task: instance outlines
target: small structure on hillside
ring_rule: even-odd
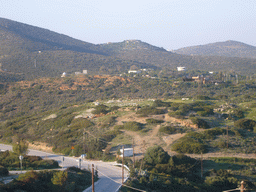
[[[125,148],[124,151],[124,157],[128,157],[133,156],[133,148]],[[121,154],[120,157],[123,157],[123,151],[124,150],[120,149]]]
[[[185,71],[186,69],[186,67],[177,67],[177,71]]]
[[[128,73],[135,73],[138,74],[142,72],[140,70],[136,71],[138,70],[129,70]]]
[[[66,77],[66,72],[62,72],[64,73],[60,76],[62,77]]]

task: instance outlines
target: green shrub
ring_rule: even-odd
[[[151,119],[146,119],[146,122],[149,124],[160,124],[164,122],[163,120],[154,119],[150,118]]]
[[[235,127],[242,129],[248,129],[252,131],[255,127],[256,125],[256,121],[249,119],[241,119],[239,120],[234,123]]]
[[[206,121],[202,119],[195,117],[191,117],[193,118],[190,118],[194,124],[195,124],[199,127],[197,128],[201,128],[206,129],[210,127]]]
[[[154,146],[149,148],[148,148],[144,156],[144,159],[145,163],[149,164],[153,166],[157,164],[164,164],[168,162],[170,157],[167,152],[164,151],[162,147],[158,146]]]
[[[203,132],[203,134],[204,134],[206,139],[213,139],[218,135],[223,135],[221,134],[226,133],[226,130],[221,128],[212,128],[214,129],[210,129]]]
[[[154,101],[152,106],[155,107],[170,107],[171,105],[171,103],[169,102],[164,102],[160,100],[156,100]]]
[[[176,143],[175,142],[172,146],[172,150],[173,150],[180,153],[181,153],[198,154],[207,152],[206,145],[203,144],[198,142],[199,141],[193,140],[189,140],[185,141],[180,141]]]
[[[186,138],[192,138],[196,140],[201,142],[202,141],[206,138],[205,134],[200,132],[188,132],[190,133],[186,134],[185,138],[180,138],[186,140]]]
[[[204,107],[202,111],[200,110],[201,111],[197,111],[197,114],[200,116],[205,116],[214,115],[213,108],[205,107]]]
[[[158,109],[154,107],[146,106],[148,107],[144,107],[137,111],[136,114],[139,114],[143,116],[154,115],[163,114],[166,112],[162,109]]]
[[[237,188],[238,180],[236,178],[232,177],[226,177],[216,176],[214,177],[206,177],[205,183],[207,184],[209,189],[207,191],[213,192],[214,191],[225,191],[225,190]]]
[[[244,111],[240,109],[234,109],[231,115],[235,118],[238,119],[244,118]]]
[[[75,130],[85,128],[89,128],[87,127],[93,126],[93,124],[90,120],[83,118],[76,118],[75,120],[74,118],[70,126],[70,129]]]
[[[95,110],[91,112],[94,114],[107,114],[108,113],[108,109],[106,108],[109,108],[105,105],[101,105],[103,104],[99,105],[94,108]]]
[[[9,173],[8,169],[0,165],[0,176],[8,176],[9,174]]]
[[[190,157],[183,154],[178,154],[173,156],[172,156],[169,161],[168,164],[172,166],[175,166],[183,164],[189,164],[193,165],[196,161],[196,159]]]
[[[210,100],[211,98],[207,96],[202,95],[198,95],[196,98],[196,99],[201,100]]]
[[[219,141],[214,144],[216,146],[214,147],[223,148],[221,149],[227,148],[227,144],[226,141],[222,141],[224,140],[220,141]]]
[[[116,120],[116,117],[112,116],[108,116],[110,117],[106,117],[106,118],[103,122],[104,124],[111,125],[115,124]]]
[[[114,130],[119,130],[124,129],[124,125],[115,125],[114,128]]]
[[[125,122],[123,126],[124,129],[132,131],[138,131],[142,129],[143,128],[141,123],[135,122],[136,121],[131,121],[129,122]]]
[[[111,111],[115,111],[119,109],[121,107],[117,106],[112,106],[112,108],[111,106],[109,110]]]
[[[87,159],[91,159],[100,160],[101,159],[103,154],[101,153],[103,152],[97,151],[90,151],[86,153],[86,157]]]
[[[109,142],[113,139],[118,135],[122,133],[119,129],[115,129],[107,132],[103,135],[103,139],[107,141],[108,142]]]
[[[163,126],[165,127],[160,127],[159,131],[160,133],[169,134],[183,133],[183,131],[179,128],[174,127],[170,126]]]

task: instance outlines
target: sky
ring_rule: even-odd
[[[110,42],[121,42],[125,40],[137,39],[155,46],[162,47],[168,50],[172,50],[188,46],[192,46],[231,40],[239,41],[251,45],[256,46],[256,0],[128,0],[44,0],[1,0],[0,13],[0,17],[16,21],[43,28],[91,43],[98,44]]]

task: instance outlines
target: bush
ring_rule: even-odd
[[[93,125],[93,124],[90,120],[83,118],[76,118],[75,120],[74,118],[70,126],[70,129],[75,130],[83,128],[87,128]]]
[[[244,118],[244,111],[243,111],[239,109],[234,109],[233,113],[232,111],[232,116],[235,118],[239,119]]]
[[[146,119],[146,122],[149,124],[160,124],[164,122],[163,120],[154,119],[150,118],[151,119]]]
[[[207,96],[201,95],[200,95],[196,97],[198,100],[210,100],[211,98]]]
[[[2,166],[0,166],[0,176],[8,176],[9,174],[9,173],[8,169]]]
[[[239,120],[234,123],[235,127],[243,129],[248,129],[252,131],[255,127],[256,125],[256,121],[249,119],[241,119]]]
[[[137,111],[136,114],[139,114],[143,116],[154,115],[163,114],[165,113],[164,110],[155,108],[156,107],[152,107],[146,106],[148,107],[144,107]]]
[[[194,124],[195,124],[199,127],[197,128],[201,128],[206,129],[210,127],[206,121],[202,119],[196,118],[198,117],[193,117],[191,118],[190,118]]]
[[[219,135],[223,135],[221,134],[226,133],[226,130],[221,128],[212,128],[214,129],[210,129],[203,132],[203,134],[204,134],[206,139],[214,139],[215,137],[215,136]]]
[[[180,165],[183,164],[191,164],[193,165],[196,161],[196,159],[190,157],[182,154],[177,154],[179,155],[175,155],[171,157],[169,161],[169,165],[174,166]]]
[[[91,112],[94,114],[107,114],[108,112],[107,108],[109,108],[105,105],[101,105],[103,104],[96,106],[94,111]]]
[[[164,151],[162,147],[158,146],[154,146],[149,148],[148,148],[144,156],[144,159],[145,163],[149,164],[153,166],[157,164],[163,164],[168,163],[170,157],[167,152]]]
[[[171,103],[169,102],[164,102],[160,100],[156,100],[154,101],[152,106],[155,107],[170,107],[171,105]]]
[[[206,145],[205,145],[197,140],[196,140],[192,138],[187,137],[180,139],[180,140],[172,145],[172,150],[176,151],[180,153],[198,154],[207,152],[207,150]]]
[[[213,177],[206,177],[205,183],[209,186],[209,190],[206,190],[212,192],[218,191],[222,191],[230,189],[233,189],[237,187],[238,181],[236,178],[232,177],[226,177],[217,176]]]
[[[138,131],[142,129],[142,124],[134,121],[129,121],[131,122],[125,122],[123,126],[124,129],[132,131]]]
[[[110,111],[115,111],[119,109],[121,107],[117,106],[112,106],[111,108],[110,106]]]
[[[163,126],[165,127],[161,127],[159,130],[160,133],[169,134],[182,133],[183,131],[179,128],[174,127],[170,126]]]
[[[200,116],[205,116],[214,115],[213,109],[208,107],[204,107],[202,111],[200,110],[201,111],[197,111],[197,114]]]

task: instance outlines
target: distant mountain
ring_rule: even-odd
[[[78,40],[65,35],[56,33],[49,30],[13,21],[6,19],[0,18],[0,35],[1,33],[0,40],[1,46],[10,46],[14,47],[33,52],[33,51],[54,50],[68,50],[81,52],[92,53],[102,53],[102,50],[99,49],[99,46],[89,43]],[[1,54],[5,53],[11,50],[1,50]]]
[[[64,71],[70,73],[87,69],[91,73],[103,73],[111,74],[130,69],[130,66],[135,65],[142,67],[149,67],[154,68],[154,66],[129,60],[127,61],[115,58],[107,53],[112,51],[103,48],[99,45],[92,44],[69,37],[65,35],[56,33],[52,31],[6,19],[0,18],[0,60],[1,66],[0,70],[10,72],[22,74],[23,78],[27,78],[41,76],[54,76],[62,74]],[[0,80],[2,77],[1,72],[0,74]]]
[[[111,42],[104,44],[100,44],[101,47],[109,50],[115,52],[119,52],[125,50],[142,50],[159,51],[166,52],[166,50],[162,48],[157,47],[149,44],[145,42],[143,42],[139,40],[124,40],[126,41],[115,43],[111,43]]]
[[[114,43],[102,44],[101,46],[106,49],[111,50],[111,54],[121,59],[126,60],[130,59],[131,60],[156,66],[156,67],[164,69],[175,70],[179,66],[183,66],[190,70],[197,70],[220,71],[227,71],[237,72],[242,74],[253,73],[256,71],[256,59],[246,58],[238,58],[218,56],[196,55],[188,55],[178,54],[174,52],[166,51],[165,49],[153,46],[141,41],[137,40],[131,40],[118,43]]]
[[[256,58],[256,47],[239,42],[235,41],[226,41],[224,42],[220,42],[203,45],[194,46],[182,48],[174,51],[175,53],[189,55],[198,55],[217,56],[233,57],[252,58]]]
[[[91,74],[119,74],[127,71],[133,66],[140,68],[146,68],[170,70],[176,70],[176,67],[183,66],[189,70],[236,71],[242,74],[254,73],[256,70],[256,59],[246,58],[239,58],[212,56],[183,55],[167,51],[165,49],[148,44],[139,40],[127,40],[122,42],[102,44],[97,45],[72,38],[52,31],[6,19],[0,18],[0,81],[11,81],[41,77],[52,77],[61,75],[63,72],[72,73],[86,69]],[[236,50],[234,42],[230,42],[232,49]],[[241,51],[241,45],[239,44],[239,48]]]

